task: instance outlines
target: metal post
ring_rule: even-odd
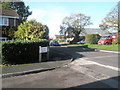
[[[41,50],[41,46],[39,46],[39,62],[41,62],[42,56]]]

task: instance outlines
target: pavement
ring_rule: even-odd
[[[27,74],[36,73],[44,71],[47,71],[62,67],[63,66],[68,64],[72,61],[74,60],[71,59],[67,60],[57,61],[43,62],[35,64],[25,65],[17,66],[7,67],[3,67],[2,70],[2,77],[5,78],[15,76],[23,75]],[[98,51],[103,52],[118,53],[118,51],[106,50],[99,50],[101,49],[97,50]]]
[[[63,61],[55,61],[43,62],[34,64],[24,65],[17,66],[7,67],[3,67],[2,70],[2,77],[4,78],[16,76],[28,74],[36,73],[46,71],[53,70],[57,68],[59,68],[70,63],[72,61],[70,60],[63,60],[65,61],[61,60]]]

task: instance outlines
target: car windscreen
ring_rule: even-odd
[[[110,36],[103,36],[99,39],[110,39]]]

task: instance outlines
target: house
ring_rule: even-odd
[[[56,35],[52,38],[55,40],[64,40],[65,39],[65,35]]]
[[[85,30],[83,30],[80,34],[80,36],[85,36],[87,34],[100,34],[98,35],[102,36],[110,33],[106,30],[104,30],[104,31],[99,28],[85,28]]]
[[[0,26],[16,26],[16,28],[19,24],[18,19],[19,19],[19,15],[17,14],[15,10],[8,10],[2,9],[4,10],[0,10],[3,12],[0,12]]]
[[[18,28],[16,27],[20,24],[19,21],[19,16],[16,12],[15,10],[10,10],[2,9],[4,10],[0,10],[0,33],[2,33],[2,35],[0,35],[0,37],[7,37],[7,36],[6,32],[7,34],[9,30],[7,30],[11,27],[13,27]],[[6,28],[8,29],[5,29]]]
[[[80,38],[80,39],[84,39],[87,34],[99,34],[101,36],[108,34],[109,34],[109,32],[105,30],[104,31],[99,28],[85,28],[85,30],[81,31],[80,36],[79,34]],[[72,32],[72,28],[68,28],[70,29],[66,31],[68,32],[65,32],[65,36],[68,38],[65,40],[69,41],[72,41],[74,38],[73,39],[74,35]]]

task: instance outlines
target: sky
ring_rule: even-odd
[[[91,22],[94,24],[92,25],[91,25],[87,28],[99,28],[99,24],[101,24],[101,20],[105,17],[106,17],[106,13],[107,15],[112,9],[113,7],[114,9],[115,5],[117,5],[118,0],[110,0],[112,1],[104,0],[105,1],[101,0],[83,0],[85,1],[81,0],[76,1],[78,0],[71,1],[69,0],[60,1],[48,0],[23,0],[25,3],[25,5],[30,7],[30,11],[32,11],[32,16],[31,14],[28,18],[28,20],[30,20],[34,19],[41,23],[47,25],[49,29],[49,33],[50,37],[53,37],[55,35],[59,35],[60,27],[60,26],[62,23],[63,18],[67,16],[69,16],[73,13],[82,13],[86,15],[86,16],[90,16],[91,18]]]

